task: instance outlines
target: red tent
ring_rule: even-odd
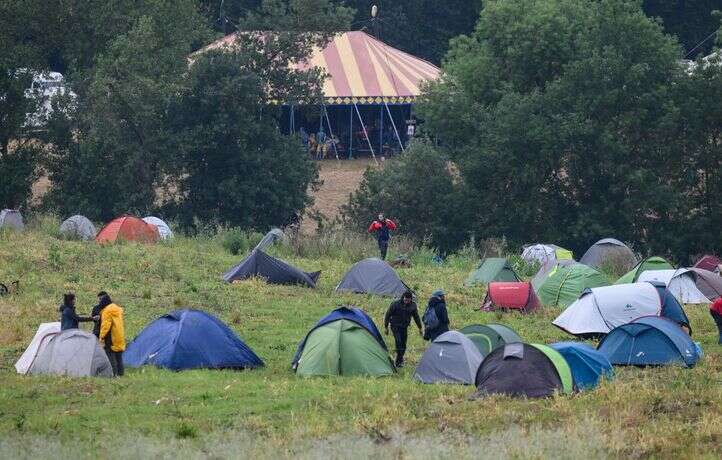
[[[695,263],[694,267],[699,268],[710,271],[715,271],[718,266],[722,264],[722,260],[718,257],[713,255],[704,255]]]
[[[482,305],[483,311],[504,310],[516,310],[527,313],[535,310],[540,307],[540,303],[530,282],[491,282],[488,287],[487,293]]]
[[[160,237],[157,227],[147,224],[141,219],[130,216],[123,216],[115,219],[102,228],[95,239],[98,242],[114,242],[119,240],[149,243],[157,242]]]

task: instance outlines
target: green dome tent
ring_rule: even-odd
[[[543,305],[548,306],[557,306],[566,307],[576,300],[585,289],[596,287],[607,286],[610,284],[608,279],[600,272],[583,264],[575,263],[570,265],[559,264],[547,273],[545,279],[538,284],[537,294]]]
[[[320,320],[300,344],[293,362],[293,367],[298,375],[307,376],[384,376],[394,374],[395,370],[382,338],[371,318],[358,308],[342,307],[333,311]]]
[[[614,284],[627,284],[636,282],[643,271],[655,270],[676,269],[673,265],[665,259],[661,257],[654,256],[643,260],[630,271],[618,279]]]
[[[494,281],[506,281],[510,282],[521,281],[510,265],[507,259],[503,258],[485,258],[475,270],[470,273],[464,285],[471,286],[482,284],[487,284]]]
[[[519,342],[523,342],[518,334],[510,328],[506,326],[498,324],[488,324],[486,325],[472,324],[461,329],[459,332],[465,335],[476,345],[482,356],[486,356],[493,350],[508,343]]]

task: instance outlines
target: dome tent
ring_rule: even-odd
[[[20,374],[27,374],[29,370],[36,358],[45,348],[53,337],[60,333],[61,329],[60,322],[53,322],[49,323],[41,323],[27,348],[15,364],[16,371]]]
[[[711,301],[713,301],[722,296],[722,276],[707,270],[699,268],[690,268],[690,272],[694,274],[695,283],[697,287],[702,293],[706,297]]]
[[[24,225],[23,218],[20,212],[16,210],[7,209],[3,209],[0,213],[0,229],[8,229],[20,232],[24,231]]]
[[[669,262],[663,258],[655,256],[643,260],[637,264],[634,268],[618,279],[614,284],[624,284],[633,283],[637,281],[641,273],[648,270],[657,270],[674,269],[675,267]]]
[[[102,377],[113,377],[111,365],[105,352],[101,347],[96,336],[81,329],[68,329],[53,336],[44,348],[38,353],[29,369],[28,373],[32,375],[59,375],[75,377],[97,376]]]
[[[485,258],[475,270],[470,273],[465,283],[466,286],[472,286],[480,284],[487,284],[493,281],[506,281],[511,282],[520,280],[510,265],[506,258]]]
[[[478,370],[475,381],[477,387],[477,391],[474,396],[481,397],[490,394],[503,394],[517,397],[538,398],[552,396],[556,391],[568,394],[573,392],[573,380],[571,371],[568,364],[559,352],[547,346],[538,344],[512,343],[493,350],[484,360]]]
[[[482,356],[486,356],[494,349],[509,343],[522,342],[522,340],[516,332],[506,326],[498,324],[491,324],[483,325],[473,324],[463,328],[459,331],[468,337],[477,347]]]
[[[691,339],[676,323],[665,318],[655,317],[642,317],[614,329],[598,344],[598,350],[607,357],[612,364],[619,365],[653,366],[677,364],[687,367],[693,367],[700,358],[697,348]]]
[[[95,239],[99,243],[122,241],[132,241],[144,243],[152,243],[157,242],[160,237],[157,228],[146,223],[142,220],[136,217],[130,216],[122,216],[115,219],[102,228]]]
[[[383,260],[376,258],[367,258],[353,265],[345,275],[336,288],[336,292],[346,292],[373,294],[383,296],[389,296],[398,297],[410,289],[399,277],[392,267]]]
[[[533,244],[525,247],[521,255],[522,258],[528,263],[532,263],[536,262],[542,265],[549,263],[554,263],[561,260],[573,260],[573,253],[569,250],[553,244]]]
[[[493,282],[489,284],[485,298],[482,304],[482,310],[486,311],[501,310],[518,311],[526,313],[532,312],[540,307],[540,303],[530,282]]]
[[[476,372],[483,359],[475,344],[462,333],[455,331],[448,331],[437,337],[429,346],[424,353],[414,373],[414,379],[428,384],[436,383],[474,384]]]
[[[609,281],[603,274],[596,270],[583,264],[575,263],[569,265],[559,264],[549,272],[545,280],[541,282],[537,290],[537,294],[543,305],[550,306],[559,306],[566,307],[576,300],[585,289],[609,285]]]
[[[300,343],[292,362],[292,367],[298,375],[307,376],[357,375],[374,376],[393,375],[395,369],[387,351],[386,345],[373,320],[360,309],[353,307],[340,307],[321,318]]]
[[[74,215],[63,221],[60,227],[60,234],[67,239],[74,239],[87,241],[95,238],[97,231],[93,223],[87,218],[81,215]]]
[[[700,291],[695,282],[697,275],[689,269],[683,269],[651,270],[647,270],[641,273],[638,278],[638,282],[653,281],[660,282],[666,285],[668,290],[683,304],[704,304],[712,302]]]
[[[321,273],[320,271],[309,273],[303,271],[296,267],[291,265],[284,261],[271,256],[260,250],[254,249],[251,253],[238,264],[232,268],[223,275],[223,279],[228,282],[246,279],[253,277],[262,277],[270,284],[303,285],[314,288]]]
[[[139,367],[145,365],[152,365],[177,371],[188,369],[204,368],[211,369],[248,369],[264,366],[263,361],[236,335],[234,331],[219,319],[212,315],[203,311],[192,309],[181,309],[162,316],[146,326],[128,346],[124,354],[125,364],[130,367]]]
[[[254,249],[264,250],[276,242],[283,240],[285,236],[282,230],[277,228],[273,228],[268,232],[264,236],[259,242]]]
[[[681,306],[671,293],[663,285],[646,282],[610,286],[588,289],[572,304],[553,321],[554,325],[571,334],[583,337],[596,337],[606,334],[612,329],[640,317],[650,315],[665,316],[679,323],[689,327],[689,321]]]
[[[612,378],[614,374],[613,368],[606,356],[590,346],[586,344],[577,342],[557,342],[549,346],[559,352],[567,362],[571,370],[575,388],[580,391],[592,388],[598,385],[602,378]]]
[[[171,239],[174,235],[169,226],[166,222],[159,218],[154,216],[149,216],[142,219],[144,222],[157,228],[161,240]]]
[[[620,266],[627,270],[633,267],[637,262],[637,258],[631,249],[622,242],[613,238],[605,238],[591,245],[579,261],[584,264],[593,268],[599,268],[607,263],[612,263]]]

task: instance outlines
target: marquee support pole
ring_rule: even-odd
[[[387,111],[393,128],[398,142],[401,150],[403,153],[405,150],[402,141],[401,141],[399,133],[395,124],[394,120],[387,103],[385,102],[384,101],[384,105]]]
[[[338,161],[339,160],[338,151],[336,146],[336,142],[334,141],[334,137],[331,125],[326,106],[325,107],[325,104],[322,105],[323,109],[323,113],[322,117],[325,117],[328,127],[329,131],[329,135],[331,136],[332,145],[334,150],[335,157]]]
[[[359,110],[356,103],[353,104],[353,105],[358,116],[364,135],[366,139],[375,163],[378,165],[378,162],[376,158],[374,150],[367,131]]]

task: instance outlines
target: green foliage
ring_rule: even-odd
[[[263,236],[259,233],[250,233],[238,228],[232,228],[222,233],[222,246],[230,253],[234,255],[244,254],[257,245]]]
[[[3,208],[20,209],[27,207],[32,196],[32,187],[40,175],[39,163],[42,158],[42,149],[34,142],[17,142],[12,146],[0,153],[0,204]]]
[[[487,1],[473,35],[456,39],[446,61],[445,78],[430,87],[419,109],[427,130],[442,139],[444,151],[458,167],[464,184],[475,200],[467,202],[474,217],[464,222],[481,239],[504,235],[515,245],[530,241],[554,241],[579,252],[601,237],[610,235],[644,245],[649,250],[685,257],[700,246],[719,251],[721,241],[706,236],[706,231],[690,222],[692,214],[711,223],[717,204],[702,205],[692,200],[700,193],[711,183],[697,179],[697,174],[718,179],[720,153],[714,140],[719,120],[708,119],[702,111],[693,111],[686,100],[696,92],[707,94],[715,78],[690,78],[678,64],[679,48],[671,37],[664,35],[659,25],[645,17],[638,4],[622,0],[586,1],[567,0]],[[681,108],[687,106],[691,125],[707,127],[693,137],[681,123]],[[720,67],[707,67],[712,76],[721,73]],[[690,158],[679,154],[685,151],[698,152]],[[687,234],[689,226],[698,230]]]
[[[382,169],[368,168],[359,187],[352,195],[349,203],[342,208],[342,214],[348,228],[365,229],[378,213],[382,213],[395,221],[399,226],[399,233],[408,234],[420,241],[428,239],[433,246],[444,252],[459,246],[468,239],[468,227],[464,225],[464,218],[468,218],[465,208],[465,198],[460,187],[455,182],[454,173],[444,156],[439,154],[431,145],[425,142],[419,142],[412,145],[405,153]]]

